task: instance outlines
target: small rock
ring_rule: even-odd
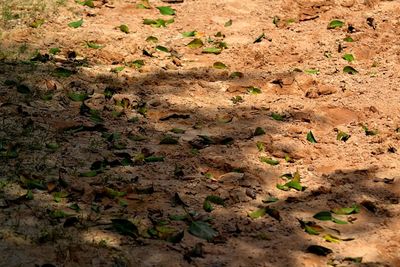
[[[244,202],[248,201],[246,194],[243,189],[237,188],[230,191],[230,198],[232,199],[233,203],[237,203]]]
[[[245,174],[243,173],[234,172],[230,172],[222,175],[218,178],[218,181],[221,183],[231,184],[238,185],[243,178],[244,178]]]
[[[257,195],[255,191],[253,189],[247,188],[246,189],[246,195],[251,198],[254,199],[256,199],[256,195]]]

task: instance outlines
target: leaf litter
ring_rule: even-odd
[[[243,26],[236,14],[217,9],[213,11],[224,19],[206,29],[190,16],[185,3],[166,1],[160,7],[146,1],[137,1],[130,10],[119,2],[77,1],[74,7],[78,11],[64,18],[63,23],[56,24],[44,14],[27,23],[32,32],[55,30],[69,33],[52,44],[34,43],[41,51],[34,51],[24,60],[13,62],[13,71],[5,64],[0,73],[4,81],[0,88],[10,93],[0,95],[0,106],[10,117],[4,119],[0,140],[0,156],[4,164],[1,203],[7,213],[17,205],[43,227],[31,234],[22,227],[18,230],[33,240],[60,245],[64,239],[53,228],[60,225],[72,241],[88,247],[88,256],[94,247],[106,251],[119,242],[136,252],[145,244],[154,251],[166,251],[158,242],[163,242],[172,248],[165,260],[193,262],[203,260],[212,265],[210,251],[220,244],[223,250],[244,255],[241,265],[256,265],[259,257],[247,258],[245,250],[239,251],[230,243],[250,239],[255,248],[280,240],[284,236],[291,237],[290,249],[312,253],[325,257],[338,254],[337,245],[351,250],[350,240],[329,227],[352,229],[352,224],[359,226],[365,215],[362,209],[380,219],[395,220],[389,217],[386,208],[397,200],[390,192],[393,183],[385,183],[386,189],[378,193],[358,181],[373,175],[349,174],[338,172],[315,174],[333,161],[341,170],[347,163],[356,169],[354,145],[365,151],[374,148],[370,158],[385,154],[379,152],[380,140],[387,140],[395,153],[395,125],[382,124],[383,116],[391,116],[385,105],[377,106],[379,110],[368,108],[369,116],[351,115],[358,103],[351,102],[346,94],[357,92],[357,97],[372,96],[366,88],[347,86],[353,79],[362,85],[367,72],[364,67],[367,61],[355,47],[364,45],[365,37],[355,35],[361,24],[346,25],[347,18],[332,20],[332,16],[315,19],[306,12],[299,18],[272,15],[274,29],[268,29],[259,24],[259,33],[250,30],[246,45],[235,40]],[[278,37],[287,34],[294,40],[299,36],[296,27],[309,31],[307,19],[313,29],[321,32],[321,37],[332,36],[341,43],[342,52],[335,54],[336,47],[312,48],[322,56],[327,50],[330,56],[320,61],[311,61],[304,52],[289,53]],[[99,9],[121,15],[123,10],[134,12],[140,21],[132,21],[128,16],[117,20],[105,13],[110,22],[101,29],[112,31],[110,40],[91,33],[99,16],[95,14]],[[139,265],[147,259],[139,252],[137,260],[127,256],[110,257],[104,252],[99,260],[105,259],[117,266]],[[300,220],[301,235],[290,231],[294,224],[299,227],[294,214],[304,208],[304,203],[309,203],[315,208],[313,217]],[[286,51],[281,63],[267,60],[275,67],[282,65],[282,70],[264,68],[258,61],[271,57],[279,48]],[[366,29],[377,32],[385,29],[378,18],[367,18]],[[331,84],[341,89],[340,93],[325,93],[324,78],[334,74]],[[318,238],[327,246],[307,245],[304,235]],[[90,242],[85,242],[71,232],[86,229]],[[304,101],[303,90],[317,90],[304,96],[313,96],[314,107]],[[269,78],[280,81],[278,92],[268,86]],[[361,262],[359,255],[345,257],[338,261]],[[338,99],[346,104],[348,109],[333,107]],[[357,196],[382,198],[380,202],[361,199]],[[341,64],[331,73],[333,57]],[[360,128],[354,127],[356,118],[364,118]],[[18,47],[21,58],[29,45]],[[47,261],[58,264],[57,259],[49,254]],[[338,190],[334,203],[330,202],[333,190]],[[14,187],[22,189],[20,193],[8,194]],[[235,86],[242,88],[232,94],[228,91]],[[249,4],[250,9],[270,9]],[[303,60],[292,59],[297,55],[305,55]],[[269,254],[265,262],[278,256]],[[351,191],[342,184],[353,184]],[[366,237],[354,236],[363,243]],[[302,48],[301,39],[295,49]],[[70,254],[78,253],[69,247]],[[318,133],[316,138],[310,128]]]

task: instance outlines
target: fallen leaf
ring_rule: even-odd
[[[252,86],[250,87],[248,87],[247,90],[248,93],[251,94],[255,95],[260,94],[262,93],[260,88],[259,88]]]
[[[333,243],[338,243],[342,240],[341,239],[335,236],[330,234],[327,234],[323,236],[323,239],[325,239],[325,241]]]
[[[351,206],[353,207],[348,207],[338,208],[332,209],[332,212],[339,215],[345,215],[356,214],[360,212],[360,208],[356,205]]]
[[[186,38],[191,37],[193,37],[197,35],[197,31],[187,31],[189,32],[184,32],[183,31],[182,36]]]
[[[156,42],[158,42],[158,38],[153,36],[149,36],[146,38],[146,42],[158,43]]]
[[[354,56],[351,54],[344,54],[342,58],[347,61],[350,62],[354,61]]]
[[[311,245],[307,247],[306,252],[314,254],[321,256],[326,256],[332,253],[333,251],[330,249],[322,246],[316,245]]]
[[[275,166],[275,165],[279,165],[279,161],[271,158],[265,157],[260,157],[260,161],[264,163],[268,163],[267,164]]]
[[[114,229],[115,230],[119,233],[123,235],[126,235],[134,238],[138,236],[139,232],[137,226],[128,220],[126,219],[112,219],[112,225]]]
[[[70,27],[73,28],[78,28],[82,26],[83,24],[83,19],[79,19],[81,20],[71,22],[67,25]]]
[[[263,128],[259,127],[257,127],[254,132],[253,135],[254,136],[258,136],[266,134],[265,130]]]
[[[208,223],[201,221],[193,221],[190,225],[189,229],[189,233],[197,237],[210,241],[216,237],[217,235],[218,237],[218,232],[211,227]]]
[[[263,33],[257,37],[254,41],[253,43],[258,43],[262,41],[262,40],[266,38],[265,33]]]
[[[167,53],[169,53],[169,49],[163,46],[156,46],[156,48],[154,49]]]
[[[349,74],[353,75],[358,73],[358,71],[352,67],[350,66],[346,66],[343,68],[343,72]]]
[[[329,23],[328,28],[328,29],[332,29],[339,28],[343,26],[344,26],[344,22],[343,22],[339,20],[333,20]]]
[[[202,42],[203,41],[197,38],[194,39],[186,45],[189,47],[193,49],[199,48],[203,46],[205,44]]]
[[[160,7],[156,7],[162,15],[175,15],[176,13],[176,11],[169,6],[158,6]]]
[[[337,140],[340,141],[346,142],[346,141],[352,136],[342,131],[339,131],[337,135]]]
[[[264,216],[267,212],[266,208],[261,208],[259,209],[254,211],[248,214],[248,216],[252,219],[256,219]]]
[[[213,65],[214,68],[219,69],[226,69],[227,67],[224,63],[220,62],[215,62]]]
[[[226,22],[225,22],[224,26],[227,27],[231,26],[233,21],[231,19],[229,20]]]
[[[313,143],[317,143],[317,142],[312,132],[313,131],[309,131],[307,134],[307,138],[306,138],[309,142]]]
[[[130,32],[129,29],[129,27],[127,25],[123,24],[119,26],[119,29],[123,32],[127,34]]]
[[[331,221],[332,219],[332,215],[330,211],[323,211],[316,213],[313,217],[313,218],[324,221]]]

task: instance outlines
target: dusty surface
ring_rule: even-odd
[[[400,110],[399,79],[400,63],[400,5],[398,1],[323,0],[247,1],[204,1],[187,0],[180,4],[170,4],[176,10],[175,23],[159,28],[143,24],[143,19],[172,18],[160,14],[155,7],[165,5],[159,1],[150,1],[152,9],[138,9],[135,1],[95,2],[94,9],[66,0],[40,7],[44,10],[2,5],[0,84],[0,113],[1,186],[0,243],[1,266],[40,266],[46,263],[58,266],[324,266],[351,266],[346,257],[363,257],[360,266],[400,266],[400,210],[399,205],[400,183],[399,142]],[[172,221],[171,216],[187,212],[196,211],[190,220],[212,219],[208,222],[220,234],[210,243],[187,232],[190,221]],[[334,216],[349,222],[344,225],[313,219],[316,212],[349,206],[354,204],[361,208],[358,214]],[[180,33],[195,30],[208,48],[220,40],[229,46],[218,55],[201,53],[203,48],[193,49],[186,46],[195,37],[185,38]],[[300,172],[305,191],[282,191],[275,186],[286,182],[280,175]],[[110,219],[125,218],[134,223],[139,231],[136,237],[125,236],[112,229]],[[167,225],[175,233],[183,230],[184,238],[176,244],[164,240],[160,225]],[[279,211],[281,221],[268,215],[252,220],[247,214],[266,206]],[[310,235],[301,228],[298,219],[315,222],[326,229],[325,233]],[[45,63],[29,61],[36,49],[43,55],[56,46],[62,51]],[[214,194],[225,200],[225,207],[213,204],[214,210],[208,213],[203,208],[204,198]],[[334,251],[326,257],[305,252],[309,245],[321,245]],[[144,66],[138,69],[131,65],[116,73],[109,71],[137,59],[144,59]],[[105,164],[95,177],[81,177],[97,161]],[[350,241],[331,243],[322,238],[326,232]],[[346,22],[342,28],[328,29],[327,25],[333,18]],[[61,67],[73,71],[70,77],[57,77],[54,70]],[[89,94],[84,103],[69,99],[74,92]],[[167,134],[179,141],[174,145],[159,144]],[[184,258],[198,243],[202,244],[203,252]],[[274,166],[261,162],[260,157],[275,158],[280,163]],[[346,142],[337,140],[338,130],[352,135]],[[148,156],[163,156],[164,162],[143,162]],[[33,28],[28,25],[40,17],[46,20],[42,26]],[[342,71],[348,64],[359,72],[353,76]],[[75,29],[66,25],[82,18],[83,26]],[[261,94],[249,94],[246,89],[251,86],[261,88]],[[99,50],[87,47],[85,41],[94,42],[102,46]],[[176,192],[188,207],[173,203]],[[229,67],[223,70],[212,68],[218,60]],[[228,77],[235,70],[244,73],[242,79]],[[307,141],[306,134],[313,131],[317,144]],[[341,58],[345,54],[352,54],[356,60],[350,63]],[[123,23],[129,27],[129,34],[121,32],[117,27]],[[159,38],[158,44],[146,42],[148,35]],[[156,44],[168,47],[169,53],[155,50]],[[254,137],[256,127],[264,128],[265,134]],[[269,204],[262,202],[272,195],[279,201]],[[110,99],[104,97],[106,87],[115,93]],[[378,134],[367,136],[362,124]],[[273,120],[272,113],[283,115],[283,121]],[[207,136],[213,140],[209,145],[197,135]],[[257,43],[252,42],[263,32],[266,38]],[[231,99],[240,95],[244,101],[235,104]],[[319,70],[319,75],[303,72],[311,69]],[[184,129],[184,133],[172,133],[173,128]],[[143,55],[143,49],[153,53],[153,57]],[[80,206],[79,211],[68,208],[73,204]],[[352,37],[355,42],[344,42],[345,37]],[[109,133],[118,133],[119,138],[110,137]],[[226,37],[213,37],[219,31]],[[265,149],[258,149],[256,143],[263,144]],[[232,26],[223,26],[231,18]],[[67,58],[75,50],[77,57]],[[139,142],[134,136],[146,137]],[[97,110],[97,115],[90,115],[91,110]],[[368,26],[367,18],[375,19]],[[124,196],[115,196],[116,190]]]

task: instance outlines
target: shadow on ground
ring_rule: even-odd
[[[309,235],[302,230],[296,219],[309,220],[315,212],[360,203],[360,196],[369,200],[361,203],[362,213],[390,218],[392,214],[382,206],[398,203],[398,198],[381,182],[371,189],[365,180],[374,176],[375,169],[337,171],[322,177],[323,184],[317,188],[293,193],[273,204],[264,204],[261,200],[274,195],[279,178],[273,167],[255,163],[259,159],[256,143],[269,145],[269,133],[279,133],[283,129],[278,125],[292,123],[290,115],[281,123],[270,119],[271,110],[259,109],[245,103],[232,104],[231,98],[237,95],[246,95],[247,91],[241,91],[251,79],[270,81],[269,73],[245,73],[243,78],[230,78],[227,72],[198,69],[187,71],[162,71],[152,74],[142,73],[98,74],[89,68],[77,67],[75,61],[65,61],[61,67],[48,63],[23,64],[19,62],[0,64],[0,89],[1,129],[0,134],[2,199],[1,234],[0,250],[6,266],[40,266],[47,263],[59,266],[323,266],[329,258],[304,254],[308,245],[317,244],[332,248],[333,252],[329,257],[334,258],[337,252],[344,253],[338,244],[329,244],[319,237]],[[188,231],[188,222],[171,220],[171,215],[181,215],[193,211],[191,219],[206,220],[210,216],[212,225],[220,234],[212,243],[192,236]],[[126,218],[136,223],[140,236],[136,238],[120,235],[111,229],[111,219]],[[253,220],[246,216],[248,212],[267,205],[279,211],[280,220],[267,216]],[[226,207],[214,205],[215,210],[209,213],[203,211],[204,199],[211,194],[225,199]],[[176,244],[163,240],[172,232],[184,231],[184,238]],[[229,92],[218,87],[220,81],[227,81],[240,91]],[[188,254],[198,243],[203,244],[204,252]],[[373,229],[360,227],[356,236],[368,235]],[[213,105],[212,96],[226,98],[222,105]],[[172,200],[177,192],[187,208]],[[295,170],[292,163],[279,159],[289,170]],[[256,127],[262,127],[267,134],[254,135]],[[360,266],[390,266],[383,263],[365,263]],[[197,103],[188,99],[204,95],[204,101]],[[328,225],[346,232],[344,225]]]

